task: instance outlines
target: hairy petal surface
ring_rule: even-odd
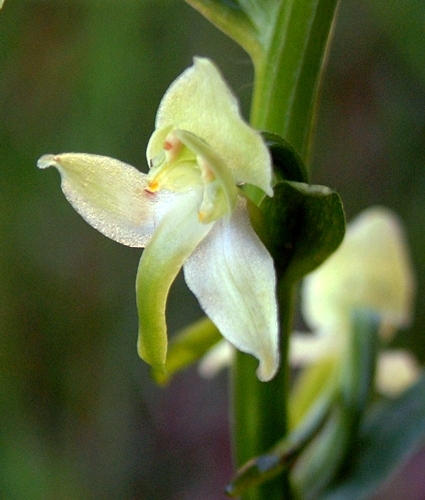
[[[156,118],[156,130],[149,141],[147,152],[148,162],[163,149],[164,130],[178,129],[190,132],[206,142],[225,163],[231,172],[235,183],[248,183],[258,186],[271,197],[273,193],[271,186],[272,173],[270,155],[259,133],[249,126],[241,117],[237,101],[214,64],[206,58],[194,58],[194,65],[183,72],[171,85],[161,101]]]
[[[172,201],[174,194],[165,191],[153,194],[146,191],[146,176],[135,168],[118,160],[103,156],[87,154],[70,153],[55,155],[44,155],[38,161],[38,168],[56,167],[61,174],[61,187],[67,199],[75,209],[87,222],[106,236],[122,244],[133,247],[142,247],[146,246],[167,205]]]
[[[139,264],[136,281],[136,288],[139,323],[138,351],[140,356],[156,370],[160,373],[165,370],[165,366],[167,347],[167,334],[165,316],[166,303],[169,290],[175,278],[185,261],[211,229],[212,224],[201,224],[198,219],[198,208],[202,195],[202,190],[197,189],[176,198],[161,220],[149,244],[143,254]]]
[[[257,373],[260,380],[267,381],[275,375],[279,365],[278,332],[275,273],[272,259],[251,226],[244,199],[240,198],[237,207],[229,221],[223,219],[216,222],[211,232],[196,249],[184,265],[184,273],[187,284],[197,298],[201,306],[220,331],[223,336],[237,348],[258,358],[260,363]]]

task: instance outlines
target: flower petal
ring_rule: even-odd
[[[230,215],[236,205],[238,197],[238,189],[234,183],[231,173],[227,167],[223,162],[207,144],[196,136],[185,131],[176,130],[175,135],[183,144],[197,154],[199,164],[204,163],[207,170],[211,170],[215,179],[217,180],[224,194],[225,205],[222,215],[226,214]],[[204,201],[208,196],[208,186],[212,183],[206,182],[204,194]],[[212,203],[216,204],[217,200],[211,199]]]
[[[307,333],[295,331],[291,334],[289,348],[289,355],[290,365],[293,367],[299,367],[313,363],[323,358],[337,355],[341,348],[341,336],[335,334],[334,330],[325,334]]]
[[[167,335],[165,317],[166,301],[170,287],[183,264],[200,242],[211,230],[212,224],[201,224],[198,219],[197,207],[202,197],[202,189],[197,189],[176,197],[173,203],[163,217],[143,254],[139,264],[136,281],[137,302],[139,318],[139,328],[138,349],[140,357],[148,363],[160,374],[165,371],[165,366],[167,347]]]
[[[237,102],[218,70],[210,60],[203,58],[194,58],[194,65],[183,72],[171,85],[161,101],[156,118],[156,129],[149,142],[147,150],[148,162],[163,149],[164,130],[178,129],[190,132],[205,141],[226,164],[231,171],[235,183],[249,183],[259,187],[271,197],[273,193],[271,186],[272,172],[269,152],[260,134],[249,126],[241,117]]]
[[[229,342],[222,340],[210,349],[203,357],[199,363],[198,367],[198,371],[201,376],[205,378],[212,378],[218,374],[221,370],[229,367],[234,359],[235,349]]]
[[[240,198],[236,209],[229,221],[222,219],[216,222],[211,232],[197,248],[184,265],[184,271],[186,282],[199,301],[201,306],[226,339],[240,350],[254,355],[261,361],[256,375],[263,381],[270,380],[275,374],[279,366],[278,331],[275,272],[272,259],[251,226],[244,199]]]
[[[310,327],[319,328],[333,323],[339,319],[349,318],[351,310],[365,308],[376,311],[385,323],[395,326],[403,326],[409,323],[415,286],[413,273],[403,232],[398,218],[390,211],[381,207],[373,207],[363,213],[348,225],[347,232],[341,246],[326,262],[304,280],[302,292],[302,302],[303,314]]]
[[[418,361],[412,354],[405,350],[401,349],[395,350],[386,350],[381,353],[378,358],[378,362],[376,374],[376,384],[377,388],[382,394],[393,397],[399,396],[402,392],[413,384],[418,378],[421,372]]]
[[[87,154],[65,153],[58,155],[44,155],[38,161],[38,167],[43,169],[52,166],[56,167],[61,175],[61,187],[66,197],[80,215],[90,224],[106,236],[125,245],[135,247],[145,247],[164,210],[173,197],[173,193],[165,192],[152,194],[145,191],[146,183],[146,176],[135,168],[118,160],[102,156]]]

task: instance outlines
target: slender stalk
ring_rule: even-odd
[[[302,157],[306,160],[309,151],[314,118],[315,105],[329,40],[338,0],[284,0],[277,14],[274,32],[264,56],[254,60],[255,72],[255,80],[250,123],[258,129],[278,133],[291,143]]]
[[[287,354],[289,335],[292,328],[293,306],[294,298],[293,287],[282,282],[279,288],[279,307],[281,326],[281,341],[280,345],[281,359],[281,364],[278,374],[271,382],[265,383],[259,381],[255,376],[256,360],[251,356],[238,352],[233,370],[233,412],[234,446],[237,464],[242,465],[250,459],[265,452],[276,444],[287,432],[287,411],[286,404],[287,400],[288,378]],[[282,474],[260,487],[248,492],[243,496],[243,500],[275,500],[292,498],[287,474]]]
[[[316,100],[330,33],[338,0],[285,0],[280,3],[273,31],[260,57],[253,57],[255,72],[254,91],[251,112],[251,123],[255,128],[277,133],[285,137],[305,160],[308,156],[313,126]],[[288,352],[288,344],[292,326],[294,295],[294,285],[287,283],[283,276],[278,291],[281,328],[281,367],[275,379],[267,383],[261,383],[254,376],[256,364],[253,358],[241,353],[237,354],[233,372],[233,412],[234,446],[237,464],[242,465],[250,459],[263,453],[275,445],[287,432]],[[294,497],[290,487],[287,470],[279,476],[243,495],[243,500],[290,500]]]

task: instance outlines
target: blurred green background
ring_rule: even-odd
[[[43,154],[70,151],[108,155],[145,169],[144,151],[153,126],[157,104],[168,86],[191,62],[193,54],[214,58],[241,101],[247,117],[253,78],[249,57],[181,0],[7,0],[0,16],[0,484],[1,500],[91,499],[102,500],[216,500],[224,497],[222,490],[231,473],[227,410],[226,373],[209,382],[199,378],[194,368],[179,376],[166,388],[155,387],[136,351],[137,321],[134,282],[140,251],[120,246],[97,233],[74,212],[60,192],[58,172],[36,170],[36,159]],[[412,348],[423,362],[425,355],[423,328],[425,317],[425,210],[425,2],[421,0],[342,0],[323,88],[313,160],[313,181],[331,186],[341,193],[349,219],[371,204],[383,204],[396,210],[404,220],[419,281],[415,323],[396,338],[394,344]],[[180,278],[172,291],[168,309],[171,333],[202,314]],[[404,499],[425,498],[417,488]]]

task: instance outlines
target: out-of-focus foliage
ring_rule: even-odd
[[[417,450],[421,444],[417,437],[423,437],[425,428],[424,421],[424,377],[421,377],[417,384],[408,390],[396,402],[390,401],[377,403],[362,423],[357,441],[353,445],[351,451],[351,460],[348,466],[348,474],[333,486],[334,487],[323,496],[327,500],[347,500],[368,498],[380,484],[384,480],[389,476],[394,468],[399,466],[400,459],[406,460],[413,450]],[[420,498],[420,489],[413,495],[409,492],[398,489],[398,498]],[[382,498],[396,498],[396,496],[390,497],[386,493]]]
[[[39,172],[34,165],[41,153],[79,151],[108,155],[145,168],[144,150],[154,124],[155,110],[167,86],[191,61],[193,54],[213,58],[245,106],[246,117],[252,84],[252,71],[248,57],[181,0],[125,0],[118,2],[90,0],[7,0],[0,13],[0,497],[6,500],[25,499],[215,499],[221,498],[225,482],[231,476],[225,405],[225,378],[203,383],[192,372],[180,375],[164,390],[154,385],[136,352],[137,321],[133,281],[140,252],[109,242],[83,222],[62,197],[56,172]],[[327,75],[324,80],[313,163],[313,181],[339,190],[350,218],[371,204],[385,204],[398,212],[405,223],[419,283],[416,320],[411,329],[396,339],[396,344],[410,347],[424,361],[425,284],[425,213],[423,209],[425,193],[425,118],[424,49],[419,21],[425,17],[425,3],[418,0],[393,0],[382,7],[380,0],[342,0]],[[179,281],[173,289],[169,309],[173,331],[199,314],[189,293]],[[411,498],[393,489],[393,498]]]
[[[423,82],[423,65],[417,62],[425,60],[425,51],[416,27],[411,31],[425,15],[425,5],[416,1],[391,1],[384,10],[378,1],[356,4],[343,0],[330,57],[328,72],[324,80],[320,117],[317,129],[314,180],[336,188],[343,198],[349,220],[362,209],[374,204],[382,204],[390,207],[398,213],[406,226],[407,238],[413,254],[413,263],[418,279],[417,301],[413,326],[404,336],[400,335],[396,341],[398,345],[410,345],[425,360],[424,328],[425,316],[424,290],[425,262],[422,250],[425,233],[424,192],[425,180],[425,153],[422,145],[425,138],[425,122],[422,111],[425,101],[425,86]],[[388,19],[397,15],[399,20],[389,29]],[[410,54],[415,53],[415,57],[408,57],[407,46]]]

